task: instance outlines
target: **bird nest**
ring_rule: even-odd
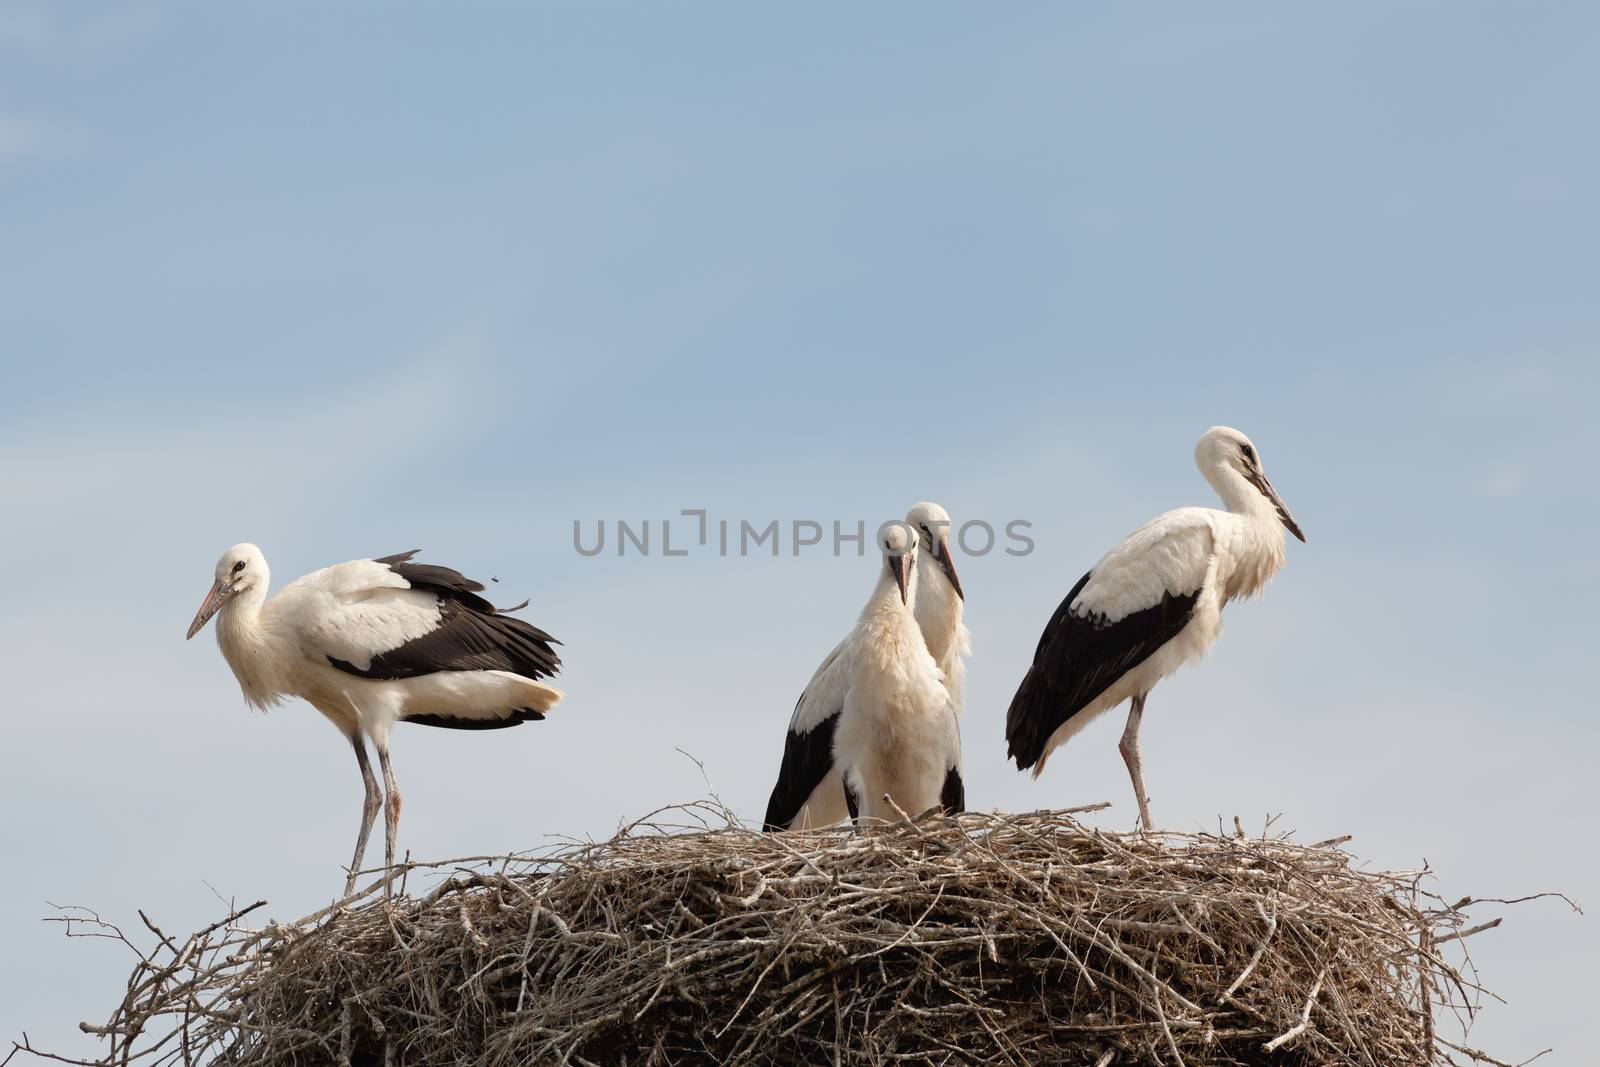
[[[251,928],[246,907],[184,941],[163,935],[133,971],[126,998],[105,1026],[83,1026],[110,1043],[102,1063],[343,1064],[1085,1064],[1423,1064],[1499,1062],[1442,1036],[1435,1020],[1460,1039],[1481,995],[1461,939],[1498,921],[1471,926],[1462,908],[1430,893],[1427,874],[1361,871],[1335,841],[1309,845],[1232,833],[1131,835],[1090,828],[1066,813],[932,815],[880,829],[761,834],[732,824],[723,809],[701,804],[658,813],[603,843],[569,843],[545,853],[409,866],[390,897],[378,884],[306,919]]]

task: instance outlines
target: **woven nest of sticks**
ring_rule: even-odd
[[[1085,826],[1068,813],[931,815],[883,829],[764,834],[730,824],[719,807],[693,806],[664,811],[602,843],[571,843],[541,854],[408,867],[391,897],[379,886],[297,922],[251,927],[247,908],[185,941],[164,936],[133,972],[127,997],[107,1025],[84,1028],[105,1036],[111,1063],[336,1064],[962,1064],[1411,1065],[1493,1060],[1439,1034],[1436,1019],[1458,1039],[1480,993],[1461,940],[1474,931],[1462,909],[1428,893],[1426,872],[1364,872],[1332,841],[1313,846],[1236,834],[1119,834]]]

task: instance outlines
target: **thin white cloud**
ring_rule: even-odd
[[[314,507],[321,491],[387,457],[406,456],[432,438],[454,403],[450,367],[472,354],[446,344],[428,358],[398,369],[383,383],[354,394],[345,392],[297,407],[242,412],[222,404],[190,423],[151,428],[147,422],[65,425],[48,434],[26,427],[8,440],[0,439],[0,494],[19,504],[10,520],[8,535],[22,540],[93,526],[85,520],[140,512],[156,500],[168,509],[164,520],[181,525],[205,508],[248,508],[255,500],[268,499],[301,508]]]

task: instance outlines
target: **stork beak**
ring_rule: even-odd
[[[1281,522],[1289,532],[1303,543],[1307,542],[1306,537],[1294,519],[1282,499],[1261,470],[1258,468],[1251,472],[1250,480],[1274,506]]]
[[[225,584],[223,579],[218,578],[214,583],[201,605],[187,631],[186,640],[193,638],[228,600],[233,594],[233,589]]]
[[[908,599],[906,556],[902,554],[890,557],[889,564],[898,586],[903,604],[907,603]]]
[[[954,590],[960,599],[964,601],[964,593],[954,565],[949,548],[948,537],[941,537],[936,550],[935,557]]]

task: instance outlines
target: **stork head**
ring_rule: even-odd
[[[901,522],[888,522],[881,528],[879,542],[887,572],[895,581],[903,604],[909,605],[913,594],[918,541],[911,528]]]
[[[1202,436],[1196,448],[1195,459],[1202,472],[1231,506],[1250,503],[1251,496],[1265,504],[1289,532],[1304,543],[1306,538],[1285,504],[1265,475],[1259,452],[1245,434],[1230,427],[1218,426],[1210,429]],[[1241,500],[1232,499],[1234,486],[1242,487],[1245,497]]]
[[[958,598],[964,600],[964,593],[954,566],[949,546],[951,522],[948,512],[936,503],[924,501],[913,506],[907,514],[905,522],[917,535],[922,560],[935,562]]]
[[[264,589],[269,578],[265,559],[258,547],[249,543],[241,543],[227,550],[219,560],[214,571],[214,582],[189,627],[185,639],[192,639],[221,608],[241,593],[256,589]]]

